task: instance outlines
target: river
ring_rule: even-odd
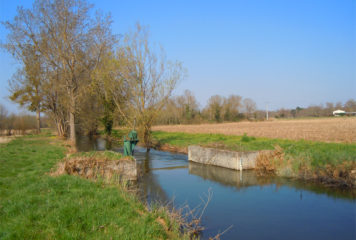
[[[343,239],[356,240],[356,196],[355,191],[327,188],[317,184],[282,178],[266,177],[257,177],[254,171],[236,171],[228,169],[189,162],[186,155],[152,150],[148,153],[142,148],[136,147],[134,156],[137,160],[138,166],[142,175],[138,182],[138,186],[142,200],[150,204],[154,202],[167,203],[173,203],[176,208],[188,205],[192,208],[202,204],[201,198],[206,199],[206,195],[211,191],[212,197],[202,218],[202,224],[205,228],[201,235],[201,239],[208,239],[225,230],[230,229],[220,238],[225,239]],[[113,144],[108,144],[105,140],[100,138],[95,139],[83,138],[78,142],[79,149],[83,151],[111,149],[115,151],[123,151],[120,147]]]

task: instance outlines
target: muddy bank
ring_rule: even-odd
[[[188,148],[186,147],[179,147],[167,144],[154,144],[153,147],[153,149],[161,151],[164,151],[172,153],[177,153],[188,154]]]
[[[322,167],[312,167],[304,162],[302,159],[293,158],[289,156],[285,156],[284,150],[280,147],[276,146],[274,151],[267,151],[261,152],[256,160],[256,172],[262,176],[268,176],[273,175],[283,177],[296,178],[300,180],[309,181],[320,183],[327,187],[344,188],[356,188],[356,163],[344,163],[332,166],[328,164]],[[298,170],[293,169],[298,164]]]

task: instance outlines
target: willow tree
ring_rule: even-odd
[[[127,101],[123,104],[120,97],[114,97],[115,103],[119,112],[126,121],[128,125],[132,127],[135,120],[140,129],[141,135],[147,151],[151,149],[151,128],[153,123],[156,119],[177,85],[178,81],[184,77],[184,70],[180,62],[171,62],[166,59],[163,49],[156,51],[150,43],[147,28],[142,27],[138,23],[135,31],[126,35],[124,39],[122,47],[118,50],[117,57],[118,61],[119,75],[117,79],[121,84],[121,89],[120,93],[124,92]]]
[[[32,46],[45,59],[48,69],[60,73],[60,87],[66,90],[67,107],[69,114],[70,139],[75,145],[76,133],[76,116],[78,99],[80,94],[84,93],[90,83],[90,72],[97,67],[101,59],[103,52],[113,44],[115,38],[111,33],[111,21],[109,17],[104,17],[98,14],[93,17],[91,10],[93,6],[82,0],[38,0],[34,2],[32,9],[28,9],[18,8],[17,15],[12,22],[6,22],[5,25],[9,31],[8,40],[5,46],[15,57],[20,55],[24,46]]]

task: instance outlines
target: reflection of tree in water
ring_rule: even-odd
[[[109,139],[106,141],[105,148],[107,150],[111,150],[112,148],[112,141],[113,140]]]
[[[156,175],[151,170],[150,162],[152,157],[150,152],[148,152],[139,154],[142,156],[136,158],[138,159],[137,166],[140,173],[141,171],[141,176],[138,182],[139,195],[142,201],[148,204],[148,206],[153,203],[157,202],[164,203],[162,204],[168,203],[170,199],[167,196],[165,192],[162,188],[158,180]]]
[[[79,135],[79,133],[76,137],[76,142],[78,151],[86,152],[89,151],[97,151],[112,150],[115,144],[113,141],[105,139],[100,137],[94,136],[88,135],[90,136],[84,135]]]

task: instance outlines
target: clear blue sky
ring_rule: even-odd
[[[186,89],[192,90],[203,107],[210,95],[219,94],[225,96],[236,94],[254,99],[260,108],[264,108],[267,101],[271,109],[286,108],[331,102],[344,102],[351,98],[356,99],[356,0],[292,0],[192,1],[131,1],[97,0],[91,2],[104,12],[111,12],[114,21],[113,33],[122,34],[133,28],[137,21],[144,25],[149,25],[152,40],[163,45],[169,59],[182,61],[188,70],[188,78],[179,85],[176,94],[180,94]],[[0,54],[1,73],[0,78],[0,102],[4,104],[11,110],[17,109],[4,98],[8,95],[7,82],[16,69],[15,60],[2,50]],[[29,7],[33,4],[31,0],[0,0],[0,21],[12,19],[16,13],[16,6],[21,5]],[[6,35],[5,28],[0,25],[0,39],[4,42]]]

